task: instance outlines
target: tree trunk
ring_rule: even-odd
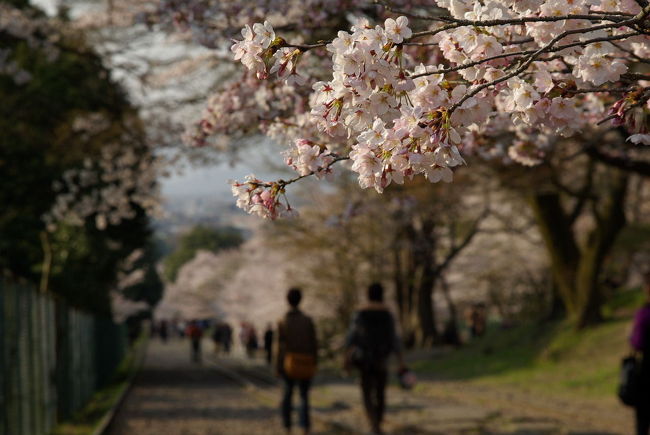
[[[418,342],[422,347],[431,346],[440,340],[435,320],[435,316],[433,294],[434,279],[433,274],[433,268],[425,265],[420,283],[418,287],[418,319],[419,329],[418,333],[419,337]]]
[[[556,281],[553,279],[551,279],[550,292],[551,290],[549,309],[546,320],[550,321],[553,320],[557,320],[565,317],[567,313],[561,297],[559,291]]]
[[[420,266],[421,273],[417,288],[418,328],[418,344],[423,347],[431,346],[439,341],[439,334],[436,326],[433,293],[436,277],[435,258],[435,236],[433,232],[435,224],[433,219],[426,219],[422,224],[418,240],[416,242],[416,256],[417,262]]]
[[[395,289],[395,299],[398,309],[398,319],[403,328],[404,323],[406,291],[406,284],[403,275],[403,267],[400,254],[401,249],[398,247],[394,247],[392,252],[393,256],[393,281]]]
[[[580,254],[579,249],[576,243],[570,221],[561,204],[559,192],[551,192],[532,195],[529,200],[540,232],[551,262],[551,270],[557,291],[562,300],[568,314],[573,315],[577,310],[575,293],[575,280]]]
[[[447,303],[449,317],[446,324],[443,334],[443,343],[455,346],[459,346],[462,344],[458,327],[458,316],[457,309],[451,297],[449,286],[443,275],[439,279],[444,296]]]
[[[598,207],[594,207],[595,227],[590,233],[582,250],[578,247],[572,227],[572,222],[561,205],[559,192],[536,194],[529,199],[540,231],[550,258],[555,287],[560,295],[569,318],[577,328],[583,328],[602,320],[601,312],[602,300],[599,283],[600,272],[607,255],[610,251],[616,238],[625,225],[624,208],[628,182],[628,175],[624,172],[612,170],[610,182]]]
[[[611,183],[608,187],[601,209],[596,212],[596,226],[589,236],[581,256],[576,278],[576,286],[578,305],[578,310],[576,314],[576,327],[581,328],[597,323],[602,319],[601,307],[602,303],[602,297],[599,279],[606,256],[610,251],[617,237],[626,224],[625,209],[624,211],[629,175],[616,170],[611,179]]]

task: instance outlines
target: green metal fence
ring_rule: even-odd
[[[57,422],[70,416],[84,406],[96,390],[108,382],[125,353],[127,346],[126,326],[114,324],[112,320],[90,315],[69,307],[63,302],[24,285],[4,283],[0,281],[0,435],[47,435]]]

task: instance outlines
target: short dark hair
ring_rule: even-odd
[[[370,301],[381,302],[383,301],[383,288],[381,284],[379,283],[372,283],[368,288],[368,298]]]
[[[297,307],[301,301],[302,297],[302,292],[300,288],[295,287],[291,288],[290,288],[287,294],[287,300],[289,304],[293,307]]]

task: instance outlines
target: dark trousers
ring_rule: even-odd
[[[364,367],[360,370],[362,394],[365,410],[373,430],[377,431],[380,427],[383,417],[385,409],[385,390],[388,376],[387,369],[385,365]]]
[[[635,410],[636,424],[636,435],[648,435],[650,431],[650,403],[644,403],[637,406]]]
[[[641,369],[641,398],[635,408],[636,432],[637,435],[650,435],[650,397],[648,397],[650,390],[650,369],[644,365]]]
[[[191,338],[191,358],[193,362],[199,362],[201,359],[201,343],[200,338]]]
[[[281,409],[284,427],[288,429],[292,427],[292,412],[293,408],[292,399],[294,386],[297,385],[300,393],[301,405],[299,411],[299,422],[301,427],[308,429],[311,427],[310,420],[309,397],[309,391],[311,383],[311,380],[296,380],[290,379],[285,376],[284,379],[284,392],[281,405]]]

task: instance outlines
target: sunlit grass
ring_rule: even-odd
[[[459,379],[491,384],[506,384],[523,387],[529,390],[561,394],[565,396],[613,398],[616,390],[620,360],[628,351],[628,338],[631,319],[634,309],[640,306],[643,296],[640,291],[622,291],[604,309],[610,319],[594,328],[577,331],[564,322],[549,322],[524,324],[510,329],[499,329],[496,325],[482,338],[457,351],[449,352],[438,358],[427,360],[414,364],[416,370],[449,379]]]

